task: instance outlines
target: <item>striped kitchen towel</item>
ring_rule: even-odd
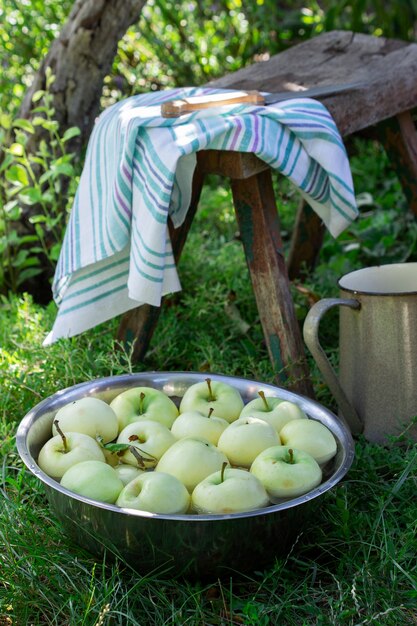
[[[168,214],[176,227],[182,223],[190,202],[192,178],[197,150],[210,149],[251,152],[290,179],[321,218],[334,237],[343,231],[357,215],[350,166],[342,140],[331,115],[320,102],[309,99],[294,99],[268,106],[237,104],[210,108],[176,118],[161,118],[160,111],[161,102],[182,97],[219,93],[229,91],[204,88],[185,88],[138,95],[123,100],[105,110],[97,120],[90,139],[83,170],[67,227],[53,283],[53,294],[58,307],[55,323],[44,344],[49,344],[60,338],[73,336],[144,303],[159,306],[163,295],[180,289],[167,226]]]

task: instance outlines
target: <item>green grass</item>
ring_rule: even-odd
[[[397,626],[417,623],[417,500],[417,447],[405,437],[384,447],[357,438],[355,463],[344,480],[323,496],[317,514],[300,533],[286,557],[277,559],[270,569],[243,579],[229,579],[202,584],[176,580],[158,575],[143,576],[121,561],[98,560],[68,539],[47,505],[42,485],[24,469],[15,449],[15,431],[20,420],[33,405],[62,388],[97,377],[147,370],[188,370],[213,371],[273,382],[273,373],[267,356],[227,190],[217,187],[214,179],[206,191],[180,265],[183,292],[167,299],[151,346],[144,362],[135,365],[114,341],[118,320],[113,320],[79,336],[43,349],[41,342],[54,320],[55,306],[39,307],[28,296],[11,296],[2,300],[0,315],[0,420],[1,453],[0,558],[0,625],[27,626],[167,625],[328,626]],[[351,160],[358,194],[371,193],[360,220],[336,242],[326,237],[317,271],[306,279],[306,286],[320,297],[337,293],[335,282],[339,274],[364,264],[413,259],[417,225],[409,217],[396,180],[390,175],[385,158],[375,146],[360,146],[360,153]],[[286,186],[279,206],[284,232],[290,232],[297,199]],[[323,334],[332,358],[336,358],[337,320],[330,317]],[[312,363],[316,394],[325,405],[334,406],[328,391]],[[300,324],[307,310],[306,298],[294,291]]]

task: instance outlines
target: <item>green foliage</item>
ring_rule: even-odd
[[[2,62],[0,76],[0,111],[8,112],[14,115],[27,87],[30,83],[34,72],[38,69],[53,40],[59,33],[61,27],[72,5],[72,0],[63,0],[58,2],[54,0],[8,0],[0,3],[0,50]]]
[[[326,235],[321,257],[324,266],[332,268],[339,276],[346,271],[364,266],[417,260],[417,223],[409,208],[398,179],[393,173],[390,163],[383,149],[378,143],[355,140],[354,152],[350,160],[360,215],[347,231],[336,240]]]
[[[383,2],[379,0],[327,0],[323,2],[307,3],[315,15],[319,16],[319,21],[317,25],[317,32],[339,29],[366,33],[374,35],[409,40],[415,39],[415,31],[417,16],[417,6],[415,2],[407,0],[390,0]]]
[[[77,180],[73,154],[67,152],[67,142],[79,134],[78,128],[70,128],[61,136],[54,114],[51,94],[47,91],[38,91],[33,98],[35,104],[33,120],[20,119],[4,113],[0,117],[0,124],[2,132],[0,148],[3,157],[0,163],[0,252],[3,262],[0,268],[0,291],[18,291],[22,284],[42,273],[46,261],[52,270],[58,257],[66,223],[67,209],[72,198]],[[44,135],[35,151],[27,149],[30,138],[42,128]],[[54,79],[48,72],[47,90],[51,85]]]
[[[238,69],[260,55],[281,50],[295,40],[307,37],[311,32],[313,26],[304,23],[300,2],[279,4],[271,0],[243,3],[239,0],[196,1],[176,2],[169,0],[149,0],[145,7],[139,23],[131,27],[119,45],[118,55],[115,60],[112,76],[108,78],[106,93],[112,88],[125,93],[156,89],[174,85],[202,84],[210,79]]]

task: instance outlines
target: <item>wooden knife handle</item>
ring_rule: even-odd
[[[204,96],[198,96],[164,102],[161,106],[161,113],[162,117],[171,118],[179,117],[184,114],[205,109],[231,104],[247,103],[249,104],[264,105],[264,98],[259,92],[255,91],[238,91],[227,94],[215,94]]]

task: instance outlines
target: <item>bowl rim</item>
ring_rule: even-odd
[[[47,488],[88,505],[118,514],[136,517],[162,520],[183,521],[190,523],[200,523],[221,520],[230,520],[268,515],[304,504],[318,497],[332,488],[344,477],[352,465],[355,454],[353,438],[346,422],[316,401],[276,385],[242,377],[228,375],[212,372],[180,371],[146,371],[96,378],[61,389],[33,406],[20,421],[16,434],[16,447],[24,464]],[[29,451],[27,440],[31,428],[37,420],[56,405],[66,404],[84,391],[91,395],[120,387],[128,383],[129,388],[135,382],[144,379],[159,379],[159,384],[165,379],[177,379],[201,382],[208,378],[238,386],[246,386],[251,385],[287,400],[296,402],[311,418],[310,411],[324,420],[325,426],[331,424],[330,430],[342,446],[343,459],[336,471],[315,488],[303,495],[249,511],[226,514],[160,514],[120,507],[85,497],[64,488],[55,480],[42,471]]]

